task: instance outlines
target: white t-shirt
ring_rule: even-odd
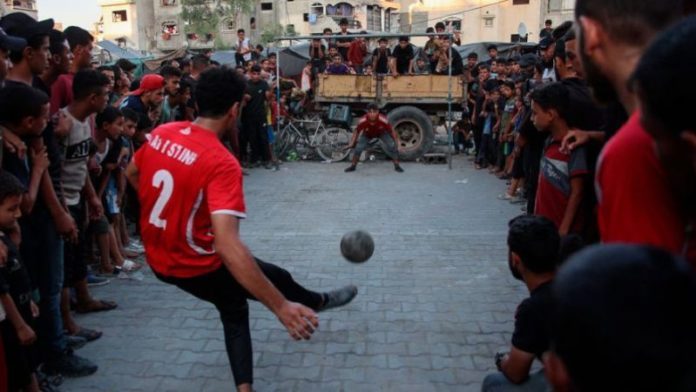
[[[241,52],[244,49],[251,49],[250,46],[250,42],[249,38],[245,38],[242,42],[237,41],[238,46],[237,47],[237,51]],[[249,52],[243,55],[244,60],[246,61],[250,61],[252,57],[251,56],[251,51],[249,51]]]
[[[87,162],[89,154],[91,139],[91,117],[89,117],[82,122],[74,118],[65,107],[62,111],[72,120],[72,127],[68,135],[59,141],[64,154],[64,159],[61,176],[63,181],[64,197],[68,206],[73,206],[79,204],[81,197],[80,195],[85,183],[88,172]]]

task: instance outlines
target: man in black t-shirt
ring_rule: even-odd
[[[399,38],[399,43],[392,52],[393,63],[392,68],[394,75],[398,75],[409,74],[415,55],[413,48],[410,44],[408,36],[403,36]]]
[[[267,165],[269,164],[268,143],[268,136],[266,128],[266,104],[270,90],[269,86],[260,76],[261,69],[259,65],[254,65],[249,72],[249,79],[244,99],[245,104],[242,110],[242,126],[240,134],[240,153],[243,163],[247,157],[247,146],[251,146],[251,156],[249,157],[249,165],[256,165],[261,162]]]
[[[387,47],[388,41],[386,38],[380,38],[379,43],[379,47],[374,50],[372,55],[373,67],[373,71],[375,75],[382,74],[382,75],[390,73],[389,66],[389,59],[391,56],[391,50]]]
[[[336,45],[338,49],[339,53],[344,60],[344,61],[348,59],[348,51],[353,40],[352,38],[336,38]],[[340,35],[349,36],[350,34],[347,29],[349,24],[347,18],[341,19],[339,24],[341,31],[336,34]]]
[[[525,283],[530,293],[529,297],[521,302],[515,314],[515,324],[510,352],[496,355],[496,366],[500,373],[490,374],[483,380],[482,392],[494,391],[519,390],[545,392],[549,387],[543,371],[529,373],[535,358],[541,360],[542,355],[550,349],[550,322],[552,307],[551,284],[556,272],[558,261],[560,238],[555,224],[548,219],[540,216],[522,215],[510,221],[508,237],[509,257],[508,264],[513,276]]]

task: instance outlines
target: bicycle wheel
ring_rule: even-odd
[[[275,144],[275,151],[276,157],[280,159],[285,158],[285,156],[289,151],[291,147],[294,143],[294,132],[290,131],[289,126],[287,126],[281,130],[276,137]]]
[[[336,127],[328,127],[319,132],[316,136],[314,143],[316,150],[320,157],[326,161],[337,162],[343,161],[350,155],[350,151],[345,149],[349,145],[352,135],[350,131],[344,128]]]

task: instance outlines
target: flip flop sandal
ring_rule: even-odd
[[[100,331],[93,330],[86,328],[83,327],[76,333],[70,336],[80,337],[85,339],[88,342],[90,342],[100,338],[102,336],[102,332]]]
[[[88,313],[95,312],[107,311],[115,309],[117,306],[116,302],[101,300],[95,300],[99,305],[87,309],[81,308],[76,308],[76,312],[82,314]]]
[[[124,272],[133,272],[139,270],[143,266],[130,260],[126,259],[121,267]]]

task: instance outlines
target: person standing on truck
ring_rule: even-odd
[[[386,116],[381,114],[379,108],[376,104],[373,103],[368,106],[368,113],[362,118],[361,118],[349,144],[345,149],[353,149],[353,156],[351,166],[345,169],[345,172],[355,172],[360,156],[372,139],[380,139],[383,148],[387,154],[392,159],[394,166],[394,170],[400,173],[404,171],[399,164],[397,143],[398,137],[395,131],[388,121]]]
[[[390,50],[387,45],[388,45],[388,40],[385,38],[379,38],[379,47],[374,50],[372,55],[373,61],[372,67],[375,75],[383,75],[389,73],[389,59],[392,55]]]

